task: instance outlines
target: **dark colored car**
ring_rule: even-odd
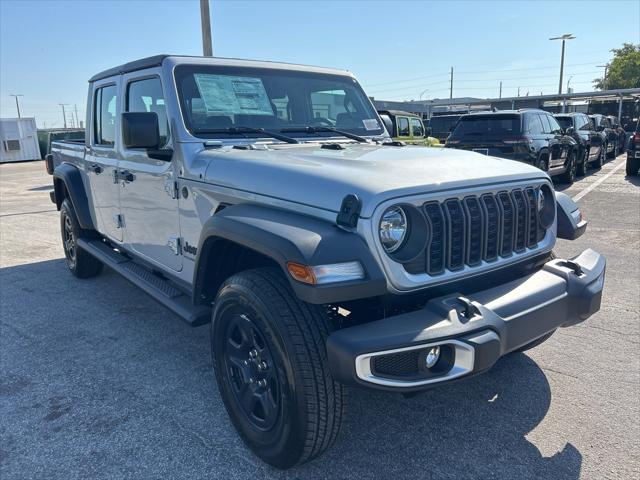
[[[596,131],[601,132],[605,135],[605,150],[607,158],[615,158],[617,152],[618,138],[618,134],[616,130],[614,130],[609,119],[605,116],[600,114],[593,114],[589,116]]]
[[[579,148],[577,142],[570,136],[565,134],[562,128],[552,115],[542,110],[524,109],[467,114],[462,116],[447,141],[445,147],[476,151],[483,154],[526,162],[548,172],[550,176],[561,175],[561,181],[572,183],[576,173],[576,161]]]
[[[637,120],[634,131],[632,131],[627,144],[626,174],[630,176],[638,175],[640,168],[640,119]]]
[[[440,142],[444,144],[446,140],[462,115],[460,114],[455,114],[453,115],[442,115],[432,116],[429,121],[428,128],[428,134],[433,137],[437,138]]]
[[[618,141],[616,155],[620,154],[624,152],[627,145],[627,133],[616,116],[607,116],[613,128],[616,132],[618,136]]]
[[[596,167],[601,167],[605,160],[606,153],[604,147],[605,136],[601,132],[596,132],[588,115],[576,112],[575,113],[557,114],[554,116],[567,135],[571,135],[578,144],[579,150],[577,157],[577,175],[585,175],[589,163],[594,163]]]

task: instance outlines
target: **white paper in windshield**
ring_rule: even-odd
[[[208,114],[225,115],[243,114],[250,115],[275,115],[261,79],[252,77],[247,77],[207,74],[193,74],[206,110]]]

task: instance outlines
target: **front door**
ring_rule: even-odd
[[[115,181],[114,175],[118,167],[118,157],[115,149],[117,109],[118,105],[117,86],[113,85],[97,86],[94,91],[92,106],[92,125],[88,126],[91,140],[87,149],[85,159],[86,177],[89,183],[92,202],[95,214],[98,231],[113,240],[122,241],[123,235],[121,219],[119,213],[119,186]]]
[[[151,158],[145,149],[126,149],[123,144],[122,157],[119,165],[120,199],[120,208],[125,227],[125,243],[127,247],[152,263],[156,263],[176,271],[182,270],[182,259],[180,243],[179,208],[177,190],[177,174],[172,161]],[[125,99],[123,107],[124,111],[137,112],[154,112],[158,115],[162,148],[166,148],[171,143],[161,82],[159,77],[154,76],[140,79],[125,76]]]

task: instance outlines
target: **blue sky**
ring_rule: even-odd
[[[449,68],[454,67],[454,96],[495,97],[502,79],[504,96],[523,94],[557,93],[560,44],[547,38],[571,32],[578,38],[567,43],[564,89],[568,80],[576,91],[591,90],[591,81],[603,73],[598,67],[611,58],[610,50],[628,42],[640,43],[640,1],[503,1],[393,2],[229,1],[211,0],[214,55],[273,60],[346,68],[354,72],[370,96],[390,100],[447,97]],[[15,116],[15,103],[10,94],[24,94],[20,100],[23,116],[36,116],[39,126],[62,126],[61,103],[76,104],[81,119],[85,110],[87,79],[97,71],[145,56],[161,53],[201,54],[199,3],[192,0],[166,1],[60,1],[0,0],[0,117]]]

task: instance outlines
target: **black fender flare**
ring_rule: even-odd
[[[69,198],[72,204],[81,228],[92,231],[94,227],[90,212],[88,201],[80,170],[75,166],[68,163],[62,163],[55,168],[53,172],[53,176],[55,199],[57,209],[60,210],[62,202],[65,197]],[[66,195],[63,190],[63,186],[66,191]]]
[[[298,213],[262,206],[247,204],[238,204],[221,210],[206,221],[200,235],[194,275],[194,301],[201,294],[206,276],[206,270],[211,255],[215,255],[215,240],[227,240],[268,257],[280,266],[297,296],[308,303],[321,304],[341,302],[387,294],[386,279],[364,240],[357,234],[340,229],[333,223]],[[295,280],[289,275],[286,264],[292,262],[312,266],[339,263],[359,260],[365,271],[365,279],[322,285],[308,285]]]

